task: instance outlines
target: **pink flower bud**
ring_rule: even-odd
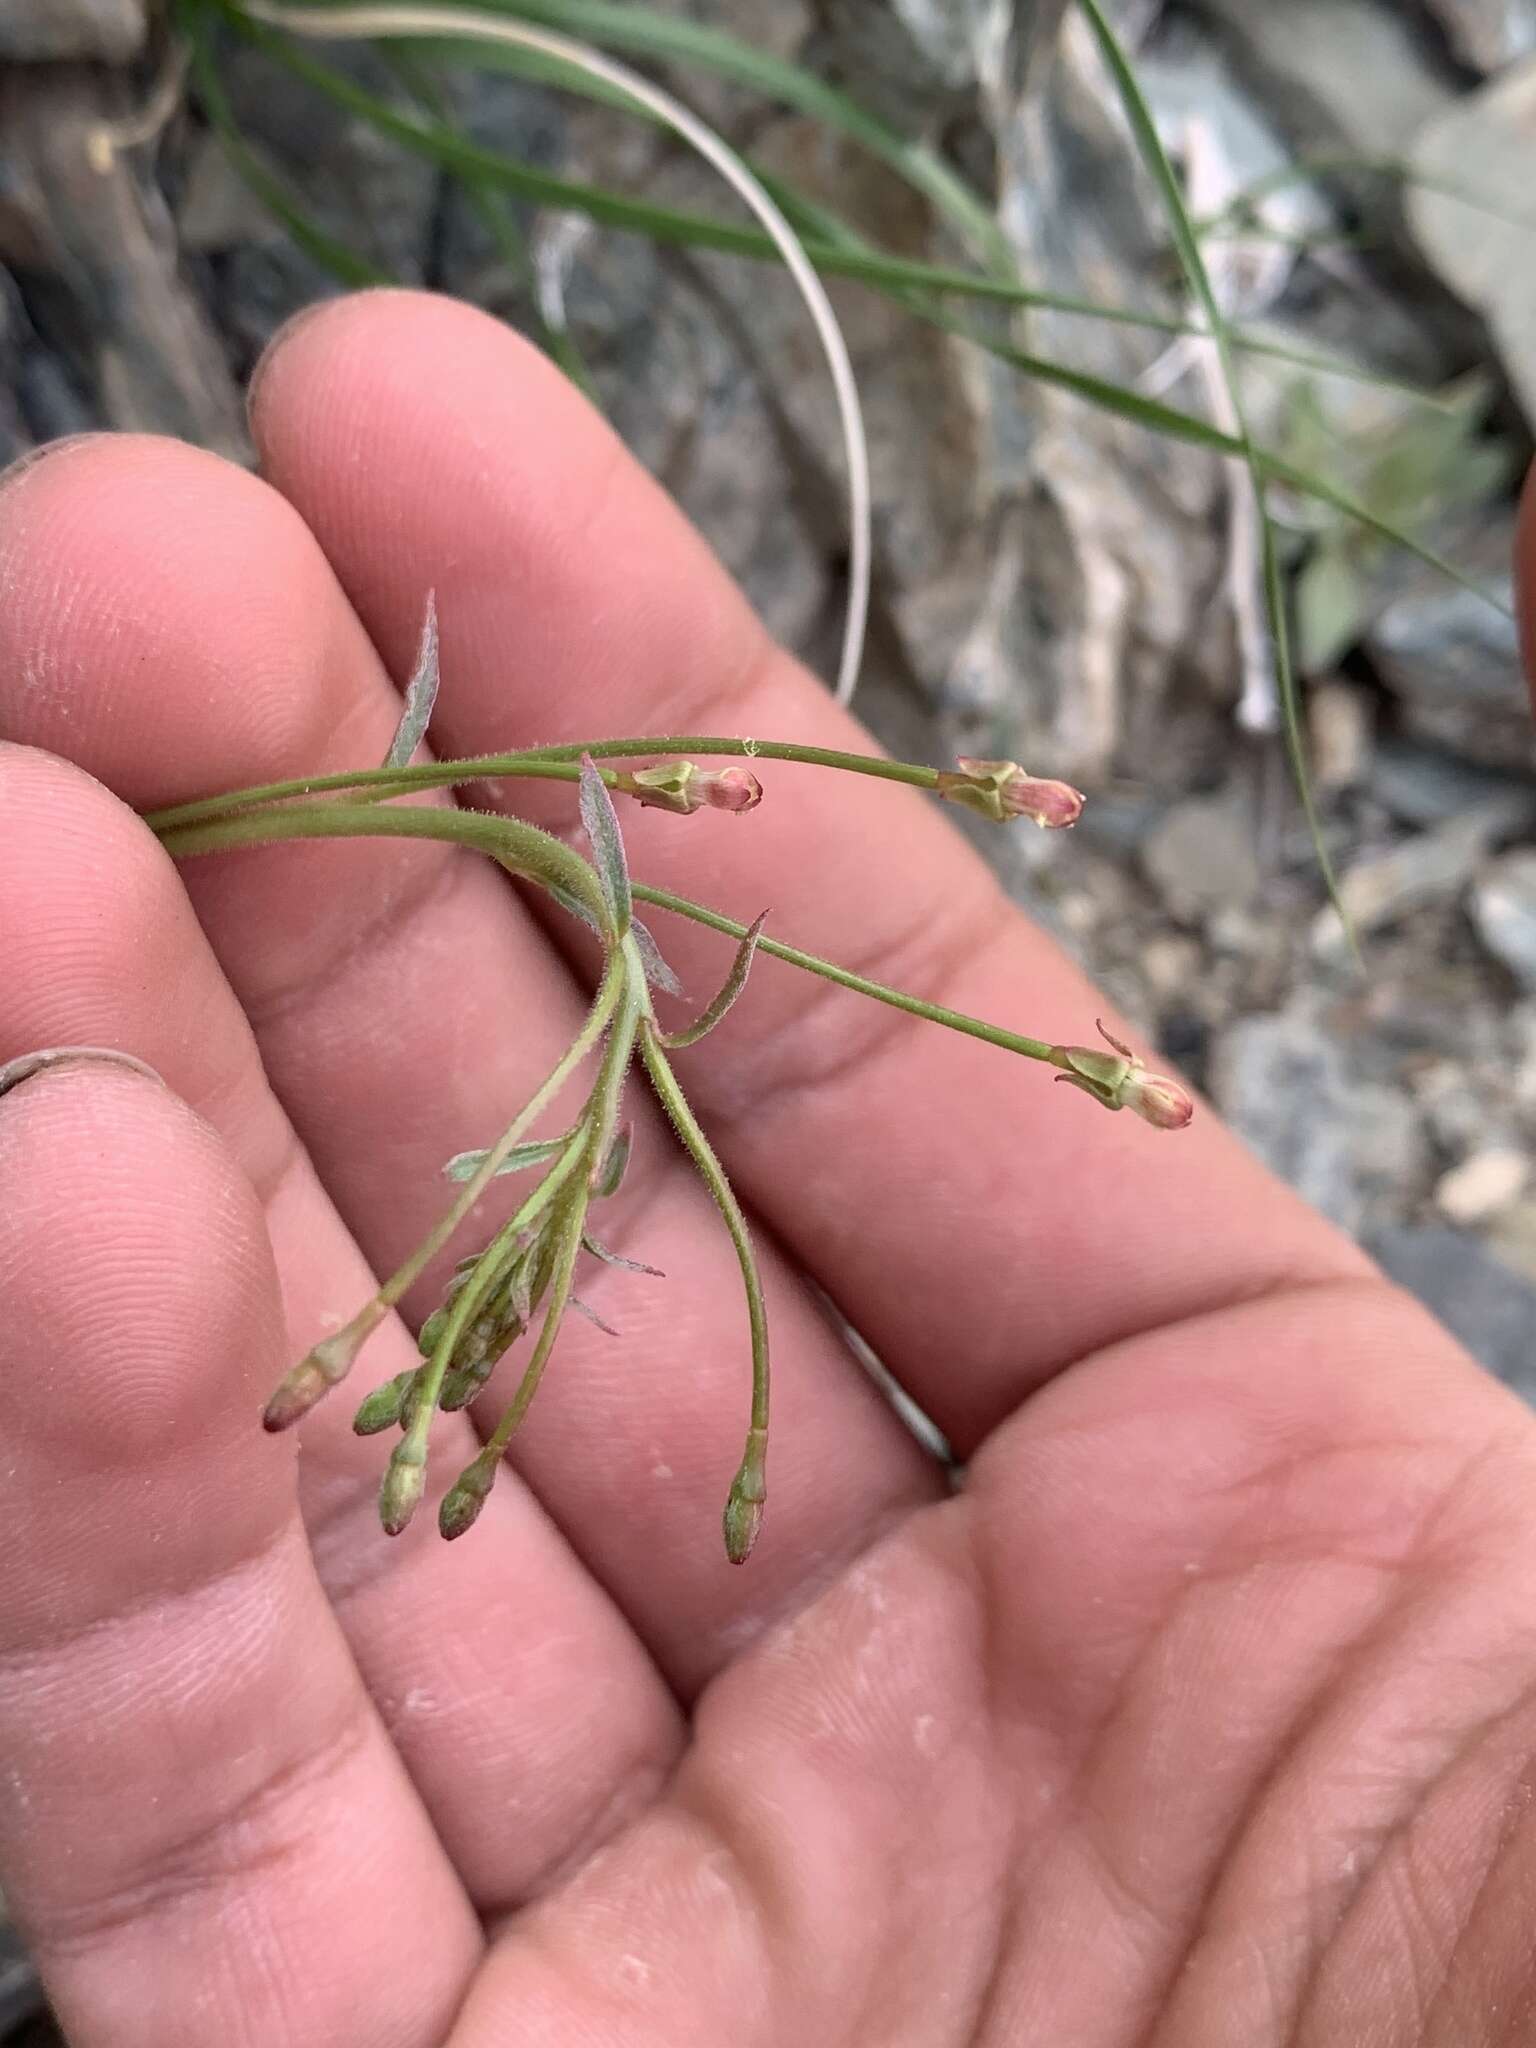
[[[762,789],[757,777],[749,770],[736,764],[719,770],[706,770],[686,759],[619,774],[613,786],[617,792],[632,795],[644,806],[661,808],[687,816],[706,806],[732,812],[751,810],[761,801]]]
[[[1082,794],[1063,781],[1035,778],[1013,761],[989,761],[962,756],[955,771],[940,771],[936,787],[941,799],[959,803],[997,822],[1017,817],[1029,817],[1042,829],[1059,829],[1074,826],[1081,814],[1085,800]]]
[[[727,812],[738,813],[755,808],[762,799],[763,792],[760,781],[753,772],[737,764],[714,771],[699,771],[696,784],[707,804]]]
[[[1097,1028],[1113,1050],[1111,1054],[1077,1046],[1056,1046],[1052,1052],[1053,1063],[1064,1070],[1056,1078],[1086,1093],[1112,1112],[1127,1108],[1158,1129],[1174,1130],[1186,1127],[1194,1115],[1194,1099],[1186,1087],[1174,1078],[1147,1072],[1142,1061],[1099,1023]]]
[[[1192,1121],[1195,1105],[1190,1091],[1174,1078],[1140,1071],[1139,1067],[1126,1086],[1123,1104],[1156,1128],[1166,1130],[1182,1129]]]

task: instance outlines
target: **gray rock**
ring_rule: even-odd
[[[1536,188],[1536,61],[1533,57],[1442,111],[1422,132],[1412,152],[1412,164],[1420,179],[1407,193],[1408,217],[1420,245],[1438,275],[1488,322],[1528,421],[1536,422],[1536,267],[1530,261],[1533,216],[1529,197]]]
[[[1257,893],[1260,879],[1252,823],[1227,796],[1190,798],[1174,806],[1144,841],[1141,851],[1142,867],[1176,919],[1191,924],[1224,910],[1243,909]]]
[[[1283,6],[1254,6],[1251,0],[1197,0],[1201,13],[1219,23],[1246,80],[1295,140],[1309,148],[1333,146],[1366,156],[1391,156],[1402,152],[1425,124],[1454,101],[1455,82],[1437,69],[1402,8],[1388,0],[1284,0]]]
[[[1525,990],[1536,993],[1536,850],[1525,849],[1507,854],[1489,865],[1479,880],[1473,895],[1473,917],[1485,945],[1513,974]]]
[[[430,259],[442,181],[435,167],[293,81],[259,50],[237,44],[224,53],[220,74],[235,117],[251,143],[278,166],[315,224],[395,283],[415,286],[433,281]],[[253,236],[228,250],[209,279],[210,297],[220,325],[243,363],[252,361],[279,326],[301,306],[340,290],[335,278],[284,235],[273,238],[253,223]],[[180,202],[191,209],[194,236],[217,245],[228,231],[239,204],[233,192],[210,191],[211,168],[184,182]],[[325,50],[327,62],[387,99],[401,99],[391,73],[376,53],[353,44]]]
[[[1454,900],[1471,881],[1492,845],[1517,833],[1536,820],[1536,788],[1516,787],[1496,794],[1429,830],[1412,836],[1385,853],[1356,862],[1342,876],[1339,894],[1356,935],[1364,936],[1394,925],[1414,909]],[[1320,912],[1312,930],[1312,947],[1320,957],[1337,958],[1346,948],[1344,924],[1332,905]]]
[[[1366,786],[1371,797],[1400,822],[1419,827],[1434,826],[1461,815],[1492,798],[1536,788],[1536,783],[1483,769],[1440,750],[1393,737],[1377,744]]]
[[[1315,997],[1306,992],[1282,1012],[1242,1019],[1223,1035],[1212,1063],[1211,1088],[1218,1106],[1252,1150],[1326,1216],[1353,1234],[1397,1218],[1427,1178],[1427,1160],[1418,1115],[1409,1097],[1397,1087],[1362,1079],[1354,1069],[1347,1046],[1327,1028]]]
[[[1442,27],[1458,59],[1484,72],[1494,71],[1536,52],[1536,0],[1428,0],[1429,10]]]
[[[1528,769],[1536,759],[1536,745],[1515,622],[1504,607],[1512,606],[1513,520],[1501,510],[1452,546],[1459,564],[1477,581],[1480,590],[1468,591],[1426,565],[1396,557],[1379,578],[1375,614],[1363,643],[1379,678],[1401,702],[1405,730],[1415,738],[1495,769]]]
[[[1442,1225],[1392,1227],[1376,1235],[1368,1245],[1388,1277],[1420,1299],[1485,1367],[1529,1400],[1536,1400],[1536,1288],[1485,1249],[1475,1237]]]
[[[34,302],[49,309],[47,335],[87,389],[103,424],[123,429],[166,432],[240,458],[247,450],[244,416],[218,334],[178,267],[170,216],[137,151],[102,145],[141,110],[122,75],[98,67],[60,66],[0,68],[0,184],[7,202],[0,210],[0,259],[45,285]]]
[[[40,61],[85,60],[116,64],[126,63],[140,52],[147,38],[147,0],[5,0],[0,7],[0,61]]]

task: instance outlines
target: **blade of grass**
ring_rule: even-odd
[[[1112,80],[1142,160],[1157,187],[1188,287],[1204,318],[1227,393],[1239,447],[1257,503],[1261,571],[1287,752],[1319,867],[1330,899],[1355,945],[1314,796],[1302,728],[1298,688],[1291,651],[1289,617],[1276,537],[1267,504],[1267,478],[1250,431],[1225,315],[1213,290],[1197,235],[1185,205],[1183,193],[1129,59],[1096,0],[1078,1]]]
[[[365,288],[396,281],[388,273],[322,228],[246,139],[234,115],[211,52],[202,8],[182,3],[179,11],[189,53],[191,77],[196,96],[234,171],[287,232],[293,243],[334,279],[348,288]]]
[[[674,210],[557,177],[461,138],[453,129],[411,120],[351,80],[238,11],[230,16],[240,31],[333,101],[419,154],[455,169],[468,165],[491,182],[541,205],[582,212],[606,225],[669,244],[705,247],[751,259],[774,259],[769,238],[753,230]],[[1050,358],[1032,354],[972,328],[932,305],[921,315],[1015,368],[1139,426],[1229,456],[1243,453],[1238,442],[1203,419]],[[1191,323],[1049,294],[885,256],[868,260],[839,245],[806,243],[807,252],[819,267],[883,289],[938,291],[1058,310],[1176,333],[1204,333]],[[1412,534],[1372,511],[1340,486],[1261,447],[1256,452],[1268,478],[1349,518],[1392,545],[1403,548],[1506,617],[1511,608]],[[1348,374],[1350,367],[1254,339],[1237,345],[1328,374]],[[1364,383],[1390,382],[1366,373],[1352,373]]]
[[[1014,256],[990,206],[927,145],[909,139],[803,67],[760,50],[717,28],[632,3],[612,4],[612,0],[469,0],[479,11],[521,18],[629,55],[673,62],[719,76],[788,107],[848,137],[922,193],[996,275],[1012,275]]]
[[[773,242],[761,231],[566,179],[468,139],[442,121],[413,121],[363,86],[236,11],[232,18],[239,30],[314,89],[402,145],[468,180],[513,193],[538,206],[579,213],[604,225],[670,245],[703,248],[752,260],[779,261]],[[817,269],[886,292],[926,318],[936,317],[922,293],[1055,312],[1176,336],[1204,334],[1202,327],[1176,316],[1110,304],[899,257],[860,242],[848,225],[783,182],[757,171],[760,181],[801,233],[802,244]],[[1246,354],[1400,393],[1428,406],[1439,404],[1433,393],[1337,358],[1238,332],[1233,343]],[[982,347],[993,347],[991,338],[977,333],[968,336]]]
[[[828,362],[844,439],[849,491],[850,550],[843,644],[834,688],[838,702],[850,702],[857,680],[867,620],[872,550],[868,452],[856,382],[839,325],[822,284],[789,223],[737,155],[686,107],[639,75],[564,38],[465,7],[372,5],[324,8],[288,7],[247,0],[248,11],[276,27],[355,39],[447,33],[478,34],[531,47],[580,66],[649,106],[730,185],[772,238],[808,309]]]
[[[533,306],[539,344],[595,406],[598,402],[593,382],[576,343],[566,328],[553,325],[545,312],[541,293],[537,289],[534,264],[504,193],[480,175],[460,170],[450,172],[515,280],[527,290]],[[434,120],[447,125],[447,99],[430,69],[413,49],[382,40],[377,46],[382,57],[417,104]]]

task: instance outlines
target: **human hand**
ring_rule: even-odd
[[[619,1227],[666,1284],[605,1274],[594,1295],[623,1340],[571,1324],[503,1482],[465,1543],[377,1532],[378,1448],[350,1435],[350,1396],[315,1411],[295,1447],[256,1428],[270,1386],[422,1233],[440,1205],[440,1163],[499,1130],[568,1037],[582,998],[557,941],[489,865],[441,845],[289,845],[173,866],[132,811],[287,774],[369,765],[384,754],[429,585],[439,595],[445,678],[433,733],[454,754],[619,730],[727,730],[859,746],[860,732],[762,633],[703,547],[558,375],[493,321],[444,301],[377,294],[315,312],[279,339],[253,400],[266,483],[183,446],[125,437],[64,445],[5,481],[0,518],[0,1060],[61,1043],[123,1047],[165,1080],[96,1060],[53,1066],[0,1099],[5,1481],[0,1493],[0,1873],[77,2048],[535,2045],[1132,2048],[1416,2048],[1529,2039],[1536,1867],[1536,1422],[1205,1116],[1176,1140],[1097,1111],[1032,1068],[769,965],[684,1078],[759,1225],[776,1350],[773,1503],[746,1571],[719,1555],[718,1502],[741,1447],[747,1359],[735,1264],[699,1184],[644,1106]],[[872,973],[1007,1024],[1081,1040],[1096,1000],[920,796],[779,768],[751,821],[625,813],[634,866]],[[816,1286],[864,1333],[969,1464],[958,1496],[845,1356]],[[667,951],[691,988],[712,985],[730,948],[692,928],[667,929]],[[416,1356],[404,1323],[379,1333],[358,1371],[382,1381]],[[518,786],[519,811],[567,825],[572,793]],[[439,1485],[465,1461],[436,1441]]]

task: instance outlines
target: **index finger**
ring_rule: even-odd
[[[1047,1085],[1050,1073],[766,964],[727,1026],[684,1069],[687,1085],[739,1185],[962,1449],[970,1446],[1043,1377],[1102,1345],[1289,1281],[1362,1271],[1363,1260],[1206,1118],[1174,1140]],[[265,472],[303,513],[383,652],[406,667],[426,586],[437,588],[445,683],[434,728],[440,751],[457,755],[630,732],[729,731],[867,751],[870,737],[766,636],[697,536],[561,375],[493,319],[443,300],[384,292],[311,315],[274,350],[252,403]],[[746,821],[625,814],[634,872],[747,919],[769,904],[778,935],[941,1002],[1051,1040],[1085,1040],[1102,1001],[1054,946],[1008,905],[985,867],[924,797],[885,784],[765,766],[766,802]],[[724,966],[720,941],[669,923],[664,945],[687,984],[705,991]],[[523,814],[569,822],[570,793],[512,784],[500,796]]]

